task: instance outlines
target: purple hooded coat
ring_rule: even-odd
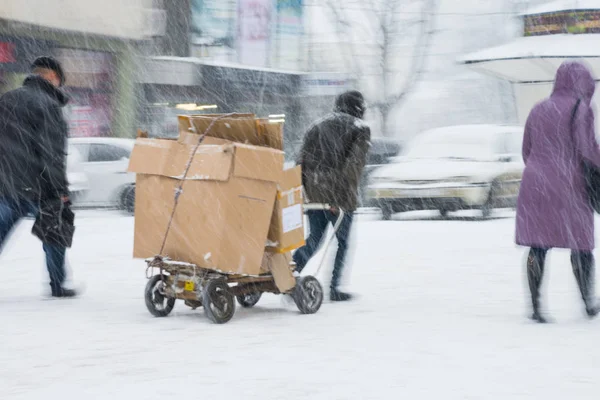
[[[596,166],[600,166],[600,148],[595,138],[594,116],[590,103],[595,90],[595,83],[591,73],[585,65],[577,62],[564,62],[557,72],[553,92],[549,98],[536,105],[531,112],[526,123],[522,151],[526,167],[524,173],[518,200],[516,224],[516,241],[518,245],[543,248],[560,248],[584,251],[594,250],[594,216],[587,192],[582,167],[583,160],[587,160]],[[571,116],[577,100],[581,99],[571,128]]]

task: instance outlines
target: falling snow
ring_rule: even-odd
[[[0,261],[2,268],[0,299],[0,400],[269,399],[491,399],[597,399],[600,368],[596,356],[598,320],[593,286],[593,250],[600,225],[589,202],[600,182],[586,181],[582,165],[600,168],[596,84],[599,74],[600,1],[594,0],[388,0],[354,1],[328,0],[0,0]],[[315,203],[303,210],[331,217],[355,210],[341,289],[355,295],[351,302],[329,296],[336,245],[318,251],[301,274],[314,275],[325,290],[325,301],[316,314],[302,315],[292,296],[265,293],[254,308],[237,307],[234,318],[225,325],[212,324],[197,300],[179,300],[168,318],[150,316],[144,297],[151,259],[134,258],[134,237],[139,231],[167,245],[162,215],[170,215],[168,233],[174,219],[195,230],[182,243],[204,234],[226,240],[254,222],[245,214],[215,234],[206,220],[192,222],[191,212],[211,200],[216,206],[202,217],[225,220],[227,176],[240,176],[237,188],[259,182],[275,192],[283,186],[253,152],[258,140],[288,169],[302,163],[303,199]],[[76,212],[73,246],[67,250],[69,280],[64,287],[78,290],[77,299],[56,299],[50,296],[43,247],[32,233],[33,218],[49,197],[63,207],[67,192]],[[178,116],[222,115],[225,136],[239,135],[243,118],[256,130],[235,144],[190,144],[197,128],[181,125]],[[134,144],[152,154],[150,169],[172,172],[168,189],[152,187],[136,204],[136,175],[128,169]],[[282,213],[282,232],[311,230],[296,195],[300,183],[277,195],[289,203]],[[225,245],[196,251],[197,260],[162,259],[167,269],[182,267],[193,270],[195,279],[176,289],[180,294],[197,284],[197,265],[217,263]],[[262,269],[245,274],[249,256],[242,253],[236,266],[216,265],[205,278],[271,279]],[[226,165],[235,173],[219,172],[217,154],[237,147],[243,147],[245,157]],[[255,244],[261,257],[264,246],[284,247],[283,242],[238,236],[236,244]],[[149,211],[152,228],[139,230],[140,206]],[[36,57],[51,55],[62,64],[61,69],[46,63],[31,65]],[[588,67],[571,64],[554,85],[558,68],[573,57]],[[185,185],[205,185],[196,198],[186,197]],[[261,205],[260,214],[271,215],[263,198],[238,195]],[[170,207],[184,197],[190,216]],[[286,253],[280,255],[292,286],[294,281]],[[535,313],[537,284],[541,284],[540,313]],[[271,133],[282,123],[283,144]],[[237,280],[228,290],[244,288]],[[269,263],[276,288],[278,275]],[[334,235],[330,226],[325,241]]]

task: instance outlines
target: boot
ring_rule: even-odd
[[[573,271],[575,277],[585,306],[585,310],[588,317],[592,318],[600,313],[600,307],[594,293],[594,279],[595,265],[592,253],[586,252],[573,252],[571,255],[571,260]]]
[[[340,301],[348,301],[352,299],[353,297],[351,294],[342,292],[340,291],[336,288],[331,288],[330,293],[330,300],[335,302]]]
[[[53,287],[52,292],[52,297],[63,298],[72,298],[77,296],[78,295],[77,291],[76,291],[72,289],[61,288],[55,289]]]
[[[544,270],[546,251],[539,249],[532,249],[527,260],[527,274],[529,287],[531,295],[533,312],[530,318],[535,321],[541,323],[546,323],[547,321],[540,311],[540,291]]]

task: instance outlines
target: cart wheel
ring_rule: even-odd
[[[166,317],[173,310],[176,298],[169,298],[164,295],[165,284],[164,282],[165,276],[161,275],[154,275],[148,282],[145,289],[145,303],[150,313],[156,317]]]
[[[203,289],[202,297],[202,301],[206,315],[214,323],[220,324],[228,322],[233,316],[235,312],[235,302],[234,297],[225,281],[221,279],[210,279]]]
[[[307,276],[305,277],[298,278],[296,285],[292,293],[292,297],[301,313],[306,314],[315,314],[320,308],[324,296],[322,287],[318,280],[312,276]]]
[[[237,296],[237,301],[242,307],[246,308],[250,308],[256,305],[260,299],[262,294],[261,292],[256,292],[248,294],[241,296]]]

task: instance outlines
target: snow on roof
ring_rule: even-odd
[[[217,67],[231,68],[238,69],[258,71],[283,74],[300,75],[306,74],[305,72],[289,70],[285,70],[255,66],[236,63],[211,61],[202,58],[192,57],[159,56],[155,56],[153,57],[148,57],[152,60],[161,61],[175,61]]]
[[[550,35],[526,37],[519,38],[509,43],[475,52],[459,58],[462,63],[469,63],[503,59],[533,58],[548,57],[572,58],[581,57],[600,57],[600,34],[581,34],[577,35],[565,34],[559,34],[555,35]]]
[[[560,0],[552,2],[540,6],[536,6],[526,10],[526,11],[521,14],[522,16],[527,15],[532,15],[549,13],[561,11],[590,10],[600,10],[600,2],[597,0]]]

